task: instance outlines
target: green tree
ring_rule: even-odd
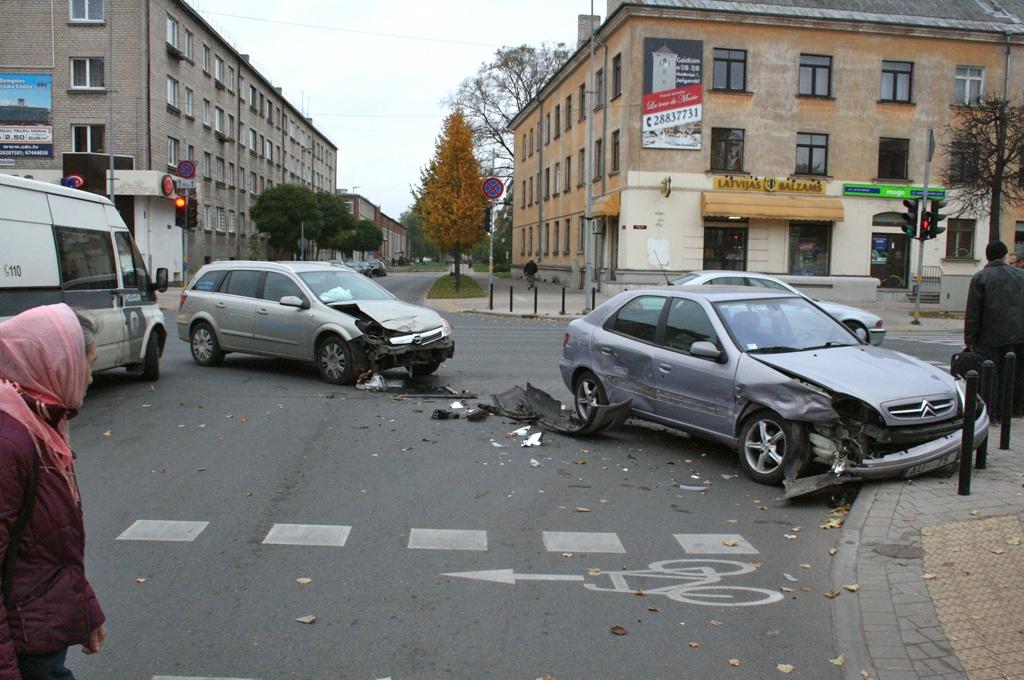
[[[355,230],[355,220],[342,199],[331,192],[318,192],[316,196],[323,223],[317,248],[325,248],[334,251],[343,250],[342,246],[347,233]]]
[[[428,241],[423,226],[422,217],[415,206],[403,212],[399,220],[406,229],[407,249],[407,256],[411,259],[415,260],[424,256],[437,257],[438,249]]]
[[[454,254],[455,262],[456,288],[461,284],[461,254],[464,249],[469,250],[485,236],[481,226],[482,212],[487,203],[480,188],[481,170],[474,154],[472,130],[461,111],[457,110],[446,117],[433,157],[425,170],[421,172],[422,184],[416,194],[418,209],[423,219],[424,228],[429,240]]]
[[[383,232],[372,220],[362,219],[355,223],[354,229],[344,232],[341,248],[347,255],[356,251],[369,252],[379,250],[383,240]]]
[[[312,191],[294,184],[280,184],[263,191],[248,211],[259,232],[268,234],[269,245],[279,251],[289,253],[293,255],[299,251],[298,241],[304,229],[306,239],[313,241],[319,238],[323,223],[323,219],[316,196]]]

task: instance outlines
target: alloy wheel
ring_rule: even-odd
[[[772,420],[764,419],[757,422],[749,430],[744,445],[744,454],[749,465],[752,469],[761,474],[770,474],[779,468],[781,464],[786,451],[786,435],[780,424]]]
[[[344,375],[346,370],[346,360],[344,351],[340,345],[335,341],[331,341],[326,343],[322,346],[319,359],[322,373],[332,381],[340,381]]]
[[[192,339],[192,350],[195,358],[201,362],[206,362],[210,361],[213,355],[213,338],[209,330],[205,327],[200,327],[193,332]]]

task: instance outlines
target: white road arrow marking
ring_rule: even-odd
[[[512,569],[499,569],[495,570],[487,570],[451,573],[441,574],[445,576],[477,580],[513,585],[518,581],[585,581],[584,576],[580,575],[556,574],[515,574]]]

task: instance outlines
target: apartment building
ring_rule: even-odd
[[[941,182],[947,167],[964,168],[964,157],[948,158],[942,150],[946,127],[984,94],[1014,97],[1024,82],[1021,14],[1024,2],[939,2],[916,5],[895,0],[840,0],[814,3],[731,0],[610,0],[607,19],[595,31],[595,56],[591,67],[588,24],[581,17],[579,49],[512,122],[516,144],[513,258],[517,267],[534,258],[543,277],[582,286],[587,244],[587,189],[592,191],[593,256],[599,286],[612,291],[665,280],[664,274],[699,269],[747,269],[783,275],[823,277],[823,286],[841,280],[901,289],[910,286],[918,265],[918,242],[902,233],[903,199],[922,195],[928,128],[938,137],[929,183],[950,202],[946,233],[924,243],[923,266],[947,274],[971,274],[983,265],[989,215],[963,212]],[[1024,212],[1005,205],[1000,235],[1006,243],[1024,242]]]
[[[384,213],[379,206],[369,201],[365,196],[345,189],[337,189],[336,194],[344,200],[349,212],[353,214],[356,220],[369,219],[382,230],[383,240],[379,253],[361,254],[365,256],[377,255],[393,259],[400,259],[408,256],[408,249],[406,228],[398,221]]]
[[[0,171],[55,182],[83,182],[81,189],[107,195],[110,154],[114,154],[113,187],[117,205],[151,267],[167,267],[175,279],[184,280],[206,261],[270,256],[247,212],[261,191],[280,183],[297,183],[316,191],[334,191],[337,172],[337,148],[276,86],[183,0],[70,0],[66,2],[0,3],[0,132],[20,131],[35,136],[31,143],[8,144],[0,133]],[[198,203],[198,229],[186,232],[176,226],[171,196],[187,195]],[[197,171],[191,181],[180,181],[177,168],[182,160],[192,161]]]

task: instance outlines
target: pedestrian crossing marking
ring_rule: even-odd
[[[185,542],[194,541],[205,529],[210,522],[155,520],[137,520],[115,540],[152,541]]]
[[[616,533],[586,532],[567,532],[543,531],[543,541],[547,552],[602,553],[625,553],[626,551]]]
[[[344,547],[351,530],[351,526],[337,525],[280,524],[279,524],[274,524],[262,542],[266,544],[315,546]]]
[[[676,540],[688,555],[727,554],[759,554],[759,551],[748,542],[740,534],[708,534],[673,534]]]
[[[411,529],[407,546],[410,549],[450,550],[487,551],[487,532],[479,530],[452,530],[415,528]]]
[[[893,340],[917,342],[931,344],[953,345],[962,347],[964,340],[963,331],[889,331],[886,335],[886,341]]]
[[[221,678],[209,676],[176,676],[158,675],[156,676],[152,676],[152,680],[253,680],[255,679],[233,678]]]

